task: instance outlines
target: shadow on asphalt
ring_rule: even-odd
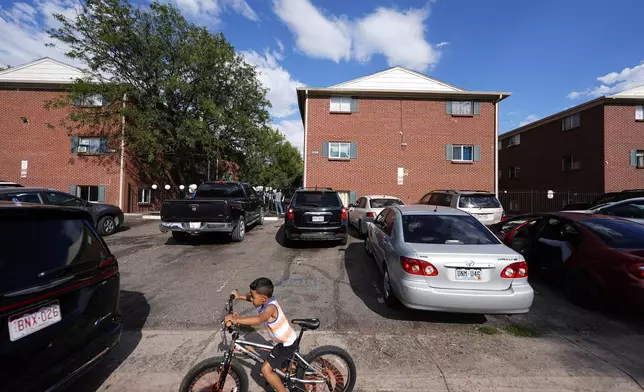
[[[364,238],[355,227],[350,224],[348,226],[348,235],[352,237],[359,240],[363,240]]]
[[[350,285],[353,291],[365,304],[370,310],[387,319],[439,323],[481,324],[487,322],[486,315],[437,312],[416,310],[403,308],[393,309],[384,304],[382,297],[382,275],[375,261],[367,255],[362,242],[352,242],[345,251],[345,267]]]
[[[177,241],[171,234],[164,244],[173,246],[177,245],[182,246],[219,245],[229,244],[233,242],[230,235],[225,233],[205,233],[203,234],[196,234],[190,235],[185,241]],[[246,228],[246,235],[255,232],[261,231],[261,225],[256,224]],[[265,222],[264,225],[269,224]]]
[[[261,369],[262,363],[258,363],[242,355],[238,355],[236,358],[240,359],[238,362],[247,368],[253,381],[261,388],[265,391],[269,392],[273,391],[272,387],[268,384],[261,374]],[[260,344],[269,345],[275,345],[272,342],[267,340],[255,330],[251,332],[247,333],[243,336],[244,340]],[[265,360],[267,357],[270,351],[257,348],[252,348],[256,353]],[[222,341],[219,346],[219,351],[224,352],[230,347]]]
[[[339,246],[339,241],[299,241],[301,240],[292,241],[288,244],[286,244],[285,233],[285,228],[283,223],[279,228],[275,235],[275,241],[281,246],[286,248],[299,249],[320,249],[331,248]]]
[[[131,230],[131,227],[129,226],[118,226],[113,234],[115,234],[128,231],[129,230]]]
[[[100,361],[93,367],[84,374],[75,382],[67,387],[66,391],[85,391],[89,392],[98,390],[109,377],[134,351],[143,337],[141,331],[150,313],[150,305],[142,293],[129,291],[121,290],[119,299],[121,312],[123,319],[123,333],[119,343]],[[109,385],[105,385],[105,390],[109,389]]]

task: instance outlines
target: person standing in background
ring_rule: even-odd
[[[283,200],[283,196],[280,189],[277,189],[275,193],[275,200],[276,212],[278,216],[284,215],[283,214],[283,203],[282,205]]]

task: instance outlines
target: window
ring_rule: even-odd
[[[513,178],[519,178],[520,176],[520,167],[509,167],[508,174],[508,178],[512,179]]]
[[[469,195],[462,195],[459,200],[459,208],[502,208],[500,203],[494,194],[471,194]]]
[[[393,199],[389,198],[390,199],[371,199],[370,204],[372,209],[373,208],[384,208],[392,206],[402,205],[404,204],[401,200],[397,199]]]
[[[591,219],[581,221],[580,224],[591,230],[595,234],[599,237],[610,247],[624,249],[637,249],[642,247],[642,238],[644,238],[644,225],[628,221],[608,219]]]
[[[0,195],[0,200],[17,202],[24,203],[31,203],[42,204],[40,197],[37,192],[20,192],[16,193],[6,193]]]
[[[351,97],[339,96],[335,96],[330,98],[330,112],[335,113],[346,113],[357,112],[358,102],[357,98]]]
[[[103,106],[106,101],[103,95],[99,94],[80,94],[74,99],[73,104],[74,106],[87,107],[98,107]]]
[[[480,103],[477,101],[447,101],[447,113],[452,115],[459,116],[467,116],[478,115],[480,112]]]
[[[366,208],[366,205],[367,199],[363,197],[359,198],[356,204],[357,208]]]
[[[575,128],[580,126],[580,115],[581,114],[577,113],[567,117],[562,118],[562,130],[564,131]]]
[[[636,106],[635,109],[635,119],[638,121],[644,121],[644,106]]]
[[[634,200],[636,201],[626,202],[613,206],[605,207],[596,212],[600,214],[617,216],[623,218],[644,219],[644,200]]]
[[[47,204],[56,205],[76,207],[82,207],[86,204],[83,201],[69,194],[62,193],[58,192],[46,192],[45,196],[47,200]]]
[[[426,215],[402,215],[402,222],[404,241],[410,243],[441,244],[470,245],[484,245],[499,244],[499,240],[475,218],[471,216],[453,215],[439,215],[430,214]]]
[[[148,188],[143,188],[141,191],[141,195],[139,203],[146,204],[150,204],[151,202],[152,189]]]
[[[329,142],[329,158],[334,159],[351,159],[351,143],[335,142]]]
[[[452,147],[453,151],[452,156],[452,161],[458,161],[473,162],[473,146],[469,145],[453,145]]]
[[[573,156],[569,156],[567,157],[563,157],[562,160],[562,171],[568,171],[579,170],[581,167],[581,163],[578,157]]]
[[[516,134],[509,138],[508,145],[508,147],[520,145],[520,134]]]
[[[107,153],[107,139],[98,137],[72,137],[72,146],[73,152],[80,153],[92,154],[96,154]]]
[[[243,189],[241,185],[236,183],[231,183],[224,182],[220,183],[205,183],[198,187],[196,194],[196,198],[244,198],[244,193]]]
[[[386,218],[390,210],[391,209],[384,209],[376,218],[374,222],[375,226],[376,226],[382,230],[384,230],[385,226]]]
[[[343,204],[339,197],[338,192],[328,192],[309,191],[305,192],[297,192],[292,206],[299,206],[306,205],[304,206],[325,207],[335,207],[342,206]]]
[[[99,186],[83,185],[79,185],[76,189],[76,196],[84,200],[91,202],[97,202],[102,201],[99,197]]]
[[[385,220],[385,225],[384,230],[386,234],[391,235],[393,230],[393,227],[395,222],[396,214],[395,210],[390,210]]]
[[[638,168],[644,168],[644,150],[631,150],[630,155],[630,165]]]

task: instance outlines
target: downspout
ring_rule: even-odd
[[[498,131],[498,107],[499,103],[502,98],[502,95],[500,95],[498,100],[495,103],[495,128],[494,145],[495,155],[494,176],[495,188],[494,192],[498,200],[499,194],[499,182],[498,173],[499,167],[498,140],[499,136]]]
[[[305,90],[305,110],[304,133],[303,157],[304,168],[303,166],[303,182],[302,186],[306,188],[307,180],[307,139],[308,121],[309,107],[308,90]]]
[[[125,117],[122,113],[121,126],[121,144],[120,165],[120,169],[119,192],[119,208],[123,211],[123,201],[124,179],[124,168],[125,162],[124,153],[125,143],[124,139],[125,131]],[[126,106],[126,94],[123,94],[123,110]]]

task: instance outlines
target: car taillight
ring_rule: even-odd
[[[644,279],[644,264],[640,263],[636,264],[633,264],[628,267],[629,271],[636,277]]]
[[[293,208],[289,208],[286,215],[288,220],[294,220],[295,218],[294,210]]]
[[[373,212],[368,212],[367,211],[366,216],[370,218],[374,218],[375,217],[375,213]]]
[[[528,264],[524,261],[520,261],[522,262],[517,262],[509,265],[505,267],[501,274],[501,277],[509,279],[516,278],[524,278],[528,277]]]
[[[341,210],[341,220],[346,220],[347,218],[347,212],[346,208],[343,207]]]
[[[100,268],[106,268],[115,265],[117,265],[117,261],[115,257],[113,256],[109,256],[100,262],[99,267]]]
[[[437,276],[438,272],[436,268],[430,263],[425,261],[407,257],[401,256],[400,261],[402,267],[404,271],[412,275]]]

